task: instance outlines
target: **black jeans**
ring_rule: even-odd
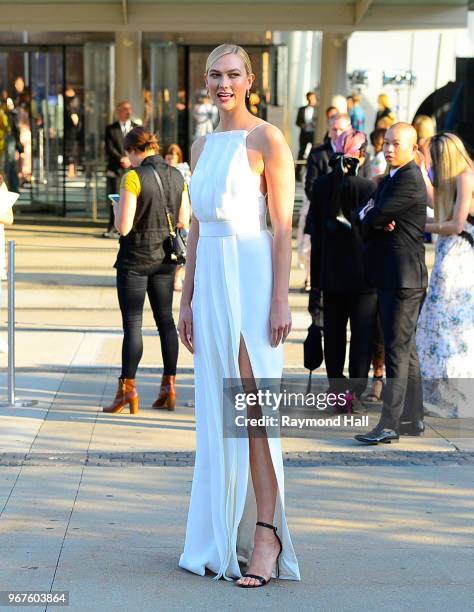
[[[337,392],[348,388],[360,395],[366,387],[372,352],[373,333],[376,315],[377,297],[376,292],[358,293],[336,293],[324,291],[323,295],[324,313],[324,354],[327,373],[331,389]],[[349,369],[350,381],[348,385],[345,384],[343,374],[347,344],[346,332],[348,320],[350,322],[351,336],[349,354]]]
[[[378,294],[383,328],[385,351],[385,362],[387,385],[383,397],[384,402],[380,421],[383,426],[389,428],[398,428],[401,419],[412,421],[423,418],[423,405],[422,384],[415,335],[418,317],[426,293],[425,289],[406,289],[379,290]]]
[[[144,274],[134,271],[117,270],[117,293],[122,316],[124,335],[122,350],[122,370],[121,377],[134,379],[143,351],[142,324],[145,295],[147,293],[160,337],[163,363],[164,375],[176,375],[176,369],[178,354],[178,339],[176,326],[172,314],[173,283],[176,268],[176,264],[162,264],[154,268],[153,273]]]

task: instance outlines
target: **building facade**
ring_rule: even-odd
[[[296,142],[295,109],[304,102],[304,91],[319,85],[321,107],[326,106],[334,92],[347,92],[347,42],[352,31],[413,28],[465,27],[467,16],[467,2],[446,0],[422,11],[423,2],[388,4],[382,1],[325,2],[304,0],[291,6],[286,2],[209,2],[173,3],[162,1],[111,0],[107,2],[81,0],[72,4],[62,0],[1,2],[2,19],[0,37],[0,167],[12,189],[21,191],[20,203],[28,210],[97,217],[106,212],[103,137],[106,124],[113,120],[116,103],[123,99],[132,102],[135,118],[158,134],[162,146],[177,142],[187,158],[194,137],[215,127],[217,115],[203,88],[204,61],[211,49],[224,41],[244,45],[250,54],[257,79],[248,104],[252,113],[282,127],[290,142]],[[322,116],[317,132],[326,129]]]

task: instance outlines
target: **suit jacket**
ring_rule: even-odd
[[[120,159],[126,154],[123,148],[124,136],[119,121],[113,123],[106,126],[105,135],[105,146],[107,162],[107,172],[109,176],[121,176],[124,170],[120,163]],[[137,127],[137,124],[132,121],[131,124],[132,128]]]
[[[311,235],[311,277],[312,287],[331,292],[358,293],[373,289],[367,282],[363,252],[364,247],[360,234],[360,226],[352,220],[360,207],[369,200],[376,190],[376,185],[370,180],[357,176],[345,176],[339,206],[334,201],[335,192],[339,185],[339,178],[332,172],[318,178],[313,185],[312,197],[308,214],[313,219]],[[348,223],[342,223],[336,218],[341,215]]]
[[[425,251],[423,242],[424,228],[426,220],[427,193],[421,171],[413,160],[399,169],[393,177],[387,176],[380,183],[374,195],[374,207],[369,211],[361,222],[362,236],[365,242],[365,258],[369,283],[380,289],[414,288],[419,289],[426,288],[428,277],[425,262]],[[393,220],[396,224],[394,231],[384,231],[384,227]]]
[[[319,177],[332,171],[329,165],[329,160],[332,156],[334,152],[330,140],[330,141],[312,148],[308,157],[305,181],[305,192],[308,199],[311,200],[311,193],[314,181]]]
[[[299,128],[303,129],[303,127],[305,124],[305,111],[308,107],[310,105],[306,105],[299,108],[297,113],[296,124]],[[317,107],[314,108],[314,113],[313,124],[317,123],[316,122],[317,116]],[[314,129],[312,130],[305,130],[310,132],[315,130]]]

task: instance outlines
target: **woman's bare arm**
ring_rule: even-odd
[[[115,226],[117,230],[121,235],[126,236],[131,231],[136,210],[137,202],[137,196],[122,188],[120,192],[120,201],[114,205]]]
[[[271,330],[271,345],[275,346],[284,341],[291,330],[291,314],[288,301],[291,260],[292,220],[295,190],[294,163],[291,152],[282,133],[275,126],[267,126],[260,129],[259,139],[263,158],[268,195],[268,205],[274,235],[273,246],[273,288],[270,320]]]
[[[192,311],[191,306],[194,289],[194,280],[196,256],[197,245],[199,237],[199,222],[193,214],[191,221],[187,244],[187,253],[185,271],[185,277],[183,285],[180,306],[180,311],[178,325],[178,330],[181,341],[188,350],[193,353]],[[191,151],[191,169],[194,170],[205,143],[205,138],[201,136],[193,145]]]
[[[185,188],[182,193],[178,219],[178,226],[187,230],[190,224],[191,210],[189,194],[188,190]]]
[[[453,212],[453,218],[442,223],[434,222],[427,223],[425,227],[426,232],[444,235],[458,234],[463,230],[464,224],[470,211],[474,190],[474,174],[471,172],[465,172],[457,177],[457,197]]]

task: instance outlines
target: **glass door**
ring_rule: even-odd
[[[84,114],[84,146],[85,194],[87,198],[87,213],[94,220],[101,216],[107,218],[110,205],[106,200],[105,153],[104,140],[106,127],[113,119],[113,46],[108,43],[86,43],[83,50],[84,89],[83,104]]]
[[[153,43],[149,45],[145,78],[144,101],[144,125],[153,132],[158,134],[160,144],[163,149],[170,144],[178,142],[179,109],[180,105],[178,86],[178,49],[175,43],[168,42],[163,43]]]
[[[29,205],[33,211],[45,211],[63,215],[67,214],[96,217],[101,207],[106,213],[103,138],[106,126],[112,116],[111,102],[112,74],[112,45],[107,43],[89,43],[83,46],[35,46],[0,47],[0,172],[5,175],[9,189],[21,192],[19,203]]]
[[[37,205],[45,205],[59,214],[65,214],[65,153],[64,130],[64,51],[60,48],[40,48],[29,53],[30,108],[32,169],[31,177],[31,199]]]
[[[32,162],[31,91],[29,77],[29,52],[21,48],[10,48],[0,47],[0,170],[10,191],[21,192],[21,202],[28,204],[31,200]]]

